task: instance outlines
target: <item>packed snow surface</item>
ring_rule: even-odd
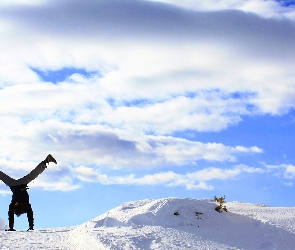
[[[37,229],[33,232],[8,232],[3,229],[0,233],[0,249],[75,249],[79,250],[88,249],[164,249],[210,249],[281,249],[287,250],[295,249],[295,208],[278,208],[261,205],[237,202],[224,203],[229,211],[220,213],[215,211],[216,203],[207,199],[165,198],[154,200],[150,199],[125,203],[79,226],[63,228]],[[4,229],[5,225],[0,219],[0,227]]]

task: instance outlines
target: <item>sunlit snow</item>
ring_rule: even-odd
[[[54,228],[36,229],[32,232],[21,231],[15,232],[8,232],[4,230],[6,226],[4,221],[0,219],[1,232],[0,249],[84,249],[171,249],[280,249],[285,250],[294,249],[295,239],[295,208],[287,208],[269,207],[265,205],[253,204],[238,202],[225,202],[228,212],[219,213],[215,211],[216,204],[213,200],[205,199],[171,198],[155,199],[128,202],[78,226],[65,228]]]

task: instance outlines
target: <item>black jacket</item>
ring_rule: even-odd
[[[18,202],[22,202],[24,204],[29,204],[29,195],[27,191],[28,188],[26,184],[21,184],[23,185],[19,185],[10,187],[11,190],[13,194],[12,197],[12,203]]]

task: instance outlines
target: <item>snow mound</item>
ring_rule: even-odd
[[[7,229],[7,227],[4,220],[1,218],[0,219],[0,229]]]
[[[216,204],[209,200],[202,200],[183,198],[166,198],[154,200],[152,199],[124,203],[124,204],[105,213],[88,222],[95,227],[107,227],[130,226],[140,225],[149,226],[159,226],[170,227],[187,226],[198,225],[198,220],[202,214],[206,212],[206,216],[214,215],[218,212],[215,211]]]
[[[198,249],[222,249],[226,250],[231,249],[261,249],[276,250],[294,249],[295,239],[295,208],[272,208],[264,205],[235,202],[230,202],[225,204],[229,212],[218,213],[214,208],[218,205],[213,201],[208,199],[168,198],[154,200],[153,199],[128,202],[109,211],[77,227],[72,233],[72,239],[78,238],[77,235],[89,235],[99,243],[99,244],[107,249],[173,249],[177,250]],[[101,247],[96,246],[89,249],[100,249]]]

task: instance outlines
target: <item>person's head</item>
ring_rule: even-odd
[[[20,216],[21,214],[26,213],[26,209],[23,203],[19,202],[16,202],[14,205],[14,214],[17,214],[15,215]]]

